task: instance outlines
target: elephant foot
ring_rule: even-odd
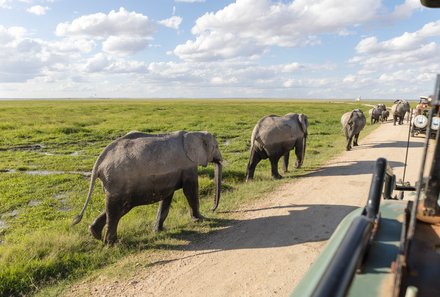
[[[278,174],[279,175],[272,175],[273,180],[274,179],[279,179],[277,180],[284,178],[282,176]]]
[[[104,244],[106,245],[113,246],[118,241],[116,236],[106,236],[106,238],[104,240]]]
[[[193,222],[201,222],[206,219],[205,218],[205,217],[201,215],[197,216],[192,216],[191,218]]]
[[[89,231],[94,238],[98,240],[101,240],[102,238],[102,228],[98,230],[97,229],[95,225],[90,225],[89,227]]]
[[[354,143],[353,146],[359,146],[359,144],[358,143]]]
[[[155,225],[153,229],[153,231],[157,233],[163,231],[164,229],[164,227],[163,226]]]

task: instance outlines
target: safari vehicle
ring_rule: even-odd
[[[347,215],[339,225],[321,254],[292,293],[294,297],[319,296],[382,296],[404,297],[440,296],[440,148],[439,129],[435,141],[429,139],[433,116],[440,109],[440,75],[437,75],[434,99],[427,120],[427,133],[418,181],[415,185],[402,184],[398,185],[394,174],[386,159],[381,158],[377,160],[366,206]],[[427,160],[428,145],[435,144],[432,160]],[[393,197],[394,191],[408,194],[405,200]],[[422,176],[426,165],[431,165],[429,178]]]
[[[421,96],[420,101],[416,108],[414,117],[412,118],[411,123],[410,132],[412,137],[413,137],[421,133],[426,134],[428,125],[428,119],[431,103],[431,98],[427,97]],[[440,118],[438,112],[433,116],[430,128],[430,137],[435,137],[437,130],[439,130],[440,122]]]

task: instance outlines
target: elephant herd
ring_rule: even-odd
[[[105,194],[105,210],[89,225],[89,230],[93,237],[100,240],[105,226],[106,230],[103,240],[105,244],[114,244],[117,240],[117,227],[120,219],[134,207],[159,202],[159,206],[154,229],[160,231],[168,214],[174,192],[181,188],[189,204],[191,218],[195,221],[204,220],[199,210],[198,185],[198,166],[207,166],[209,162],[215,164],[215,193],[213,211],[217,208],[220,198],[222,175],[222,155],[215,137],[208,132],[191,132],[181,131],[165,134],[148,134],[134,131],[127,134],[110,143],[101,153],[94,164],[87,198],[79,215],[75,217],[72,226],[80,222],[90,200],[96,180],[100,178]],[[308,131],[308,119],[305,114],[289,113],[283,116],[270,115],[259,119],[252,132],[249,162],[246,171],[246,182],[253,179],[256,166],[263,159],[270,159],[272,177],[276,179],[282,178],[278,170],[278,162],[283,156],[283,170],[287,173],[290,151],[294,149],[296,157],[295,167],[300,168],[304,160]],[[366,124],[366,119],[361,110],[356,109],[343,115],[341,121],[347,141],[346,149],[350,151],[352,140],[354,146],[358,145],[359,134]]]
[[[391,110],[391,114],[393,118],[393,123],[395,126],[397,122],[399,125],[403,124],[403,120],[406,114],[410,112],[410,105],[408,101],[401,99],[393,101],[395,102],[390,109]],[[379,122],[386,122],[390,114],[387,108],[384,104],[376,104],[378,105],[369,110],[370,119],[370,123],[373,124]]]

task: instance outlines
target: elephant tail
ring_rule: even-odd
[[[87,198],[83,207],[80,213],[74,218],[72,223],[71,226],[73,226],[77,224],[82,220],[83,216],[84,213],[87,207],[94,189],[95,182],[98,176],[97,172],[98,170],[99,164],[97,163],[101,163],[98,161],[102,158],[99,158],[97,162],[95,164],[92,171],[91,180],[90,184]]]

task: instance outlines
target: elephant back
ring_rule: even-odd
[[[271,145],[275,145],[275,143],[289,139],[292,143],[298,138],[304,136],[304,132],[299,122],[298,114],[290,114],[281,117],[276,115],[272,115],[266,116],[259,120],[256,125],[253,131],[251,139],[251,145],[254,146],[255,145],[261,148],[266,148]]]

